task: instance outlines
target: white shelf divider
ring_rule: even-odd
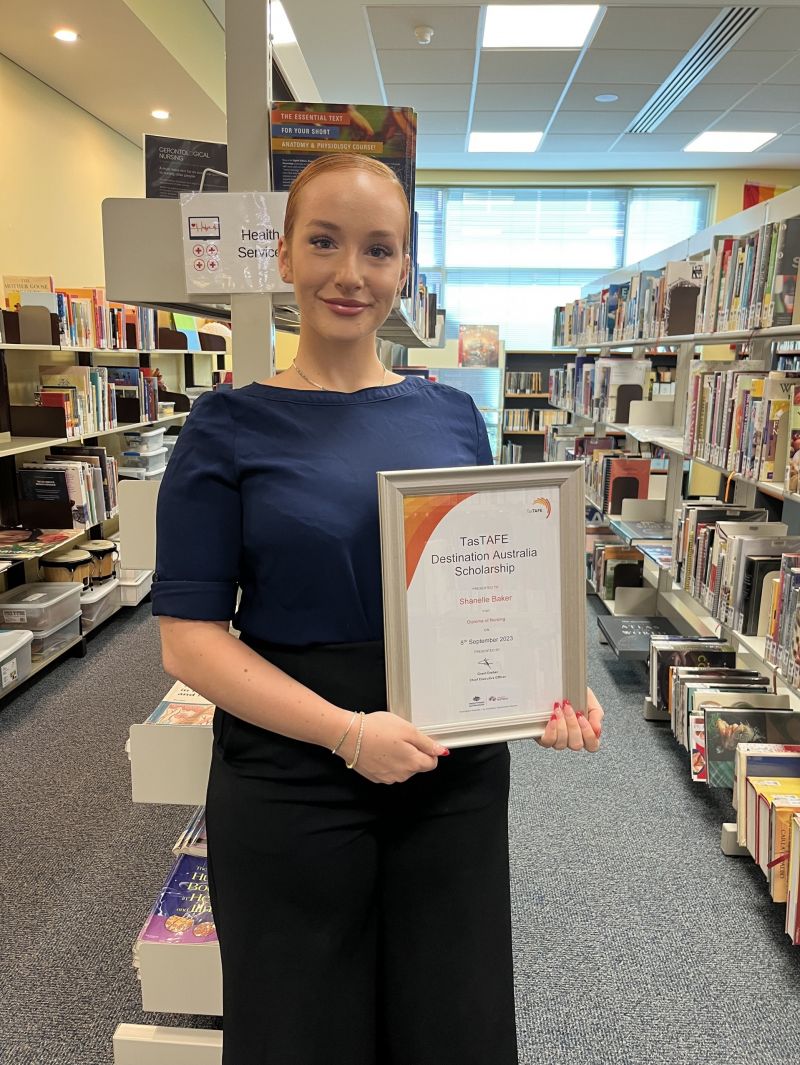
[[[219,946],[217,942],[202,944],[173,944],[138,941],[136,945],[137,965],[141,985],[142,1007],[145,1012],[188,1014],[207,1016],[222,1016],[222,974]]]
[[[212,726],[192,725],[154,724],[131,724],[127,749],[131,765],[132,801],[143,803],[180,804],[194,806],[205,804],[212,749]]]

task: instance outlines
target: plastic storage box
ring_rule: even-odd
[[[80,598],[82,618],[81,626],[83,633],[91,631],[112,616],[121,606],[120,582],[117,577],[96,586],[90,591],[83,594]]]
[[[121,468],[138,468],[150,472],[162,468],[166,464],[168,451],[166,447],[162,446],[153,451],[126,450],[121,454]]]
[[[39,582],[19,586],[0,595],[0,628],[33,630],[37,634],[52,629],[72,618],[80,608],[80,594],[83,588],[82,582]]]
[[[129,606],[136,606],[144,599],[151,590],[153,574],[153,570],[121,570],[120,587],[122,605]],[[125,579],[125,574],[131,574],[131,579]]]
[[[81,635],[81,613],[80,608],[73,616],[47,630],[34,632],[31,647],[32,659],[48,658],[54,655],[67,644]]]
[[[152,429],[145,429],[129,430],[124,432],[126,447],[133,451],[144,453],[151,453],[157,451],[162,447],[166,428],[154,428]]]
[[[160,480],[166,469],[166,464],[157,469],[150,471],[139,468],[122,466],[118,467],[119,476],[123,478],[138,479],[153,479]]]
[[[179,435],[173,434],[171,435],[165,435],[163,444],[167,449],[167,454],[166,458],[168,462],[171,458],[175,448]]]
[[[33,638],[33,633],[29,630],[0,630],[0,694],[12,686],[25,680],[31,672],[31,645]]]

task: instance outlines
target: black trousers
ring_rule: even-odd
[[[224,1065],[517,1065],[510,915],[507,818],[509,755],[505,744],[460,749],[441,759],[436,769],[391,786],[370,783],[325,749],[255,728],[218,707],[207,806],[211,898],[221,946],[224,990]],[[242,639],[274,664],[339,706],[373,711],[387,708],[383,644],[330,645],[299,650],[256,643]]]

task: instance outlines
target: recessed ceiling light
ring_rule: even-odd
[[[165,110],[157,109],[151,112],[152,117],[161,120],[166,120],[170,118],[170,112]]]
[[[540,144],[543,134],[542,132],[471,132],[469,140],[468,152],[535,152]]]
[[[609,103],[616,102],[619,98],[618,94],[609,93],[607,94],[602,94],[595,96],[595,101],[601,103]]]
[[[270,32],[274,44],[287,44],[296,43],[296,37],[285,11],[282,3],[278,0],[274,0],[271,4],[271,13]]]
[[[527,49],[581,49],[599,10],[599,5],[560,5],[546,4],[539,6],[488,5],[487,9],[482,46],[486,48]]]
[[[78,35],[75,31],[67,29],[60,29],[54,33],[54,37],[62,42],[73,43],[78,40]]]
[[[708,131],[701,134],[684,147],[683,151],[690,152],[753,152],[778,136],[776,132],[742,132]]]

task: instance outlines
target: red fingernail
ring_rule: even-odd
[[[451,754],[450,750],[445,748],[440,756],[447,756]]]
[[[575,711],[577,717],[581,718],[585,718],[585,715],[583,711],[579,710]]]
[[[560,705],[560,701],[554,701],[553,706],[553,712],[554,712],[558,709]]]
[[[550,721],[554,721],[558,719],[558,713],[556,709],[554,709],[551,715]]]

